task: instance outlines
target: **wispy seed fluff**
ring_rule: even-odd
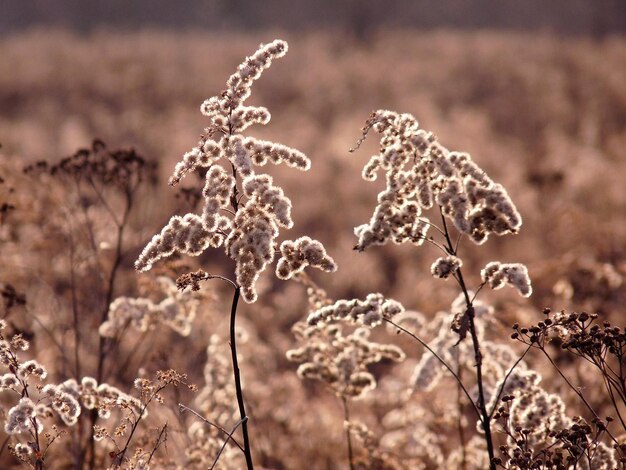
[[[405,311],[404,307],[398,302],[392,299],[386,299],[381,293],[372,293],[367,296],[365,300],[354,299],[352,300],[340,300],[311,313],[308,317],[307,321],[309,325],[316,325],[320,323],[326,323],[334,321],[349,321],[369,326],[374,326],[380,323],[385,319],[389,319]]]
[[[359,237],[355,249],[363,250],[372,245],[381,245],[391,240],[397,243],[413,242],[419,245],[424,239],[430,222],[421,213],[437,204],[445,215],[461,233],[467,234],[471,240],[478,244],[485,242],[490,234],[501,235],[518,232],[522,222],[520,215],[503,187],[492,181],[467,153],[450,151],[441,145],[432,133],[420,129],[417,120],[410,114],[399,114],[391,111],[379,110],[372,114],[363,130],[362,143],[371,129],[382,134],[380,141],[380,153],[371,157],[361,174],[365,180],[375,180],[380,171],[384,172],[386,179],[386,188],[378,195],[378,204],[369,222],[356,228],[354,233]]]
[[[35,403],[29,397],[22,397],[18,403],[9,410],[5,426],[5,430],[7,434],[17,434],[34,430],[33,426],[35,421],[36,413]],[[39,428],[36,432],[42,432]]]
[[[289,279],[294,275],[303,271],[305,267],[309,266],[321,269],[326,272],[336,272],[337,266],[333,259],[327,254],[323,245],[318,241],[306,236],[293,241],[288,240],[283,242],[280,247],[281,257],[277,263],[276,272],[277,277],[284,280]]]
[[[42,393],[48,395],[51,400],[51,406],[59,415],[66,425],[75,425],[81,413],[81,407],[76,397],[64,390],[62,386],[58,386],[53,384],[48,384],[42,388]]]
[[[119,297],[110,304],[108,319],[99,328],[99,335],[106,337],[113,337],[123,331],[129,326],[143,332],[154,329],[160,324],[165,324],[184,337],[189,335],[200,303],[198,293],[191,290],[181,291],[176,288],[176,284],[170,279],[162,275],[157,280],[158,286],[165,296],[163,300],[157,303],[147,298],[141,298]]]
[[[438,258],[431,266],[431,273],[434,277],[438,278],[447,279],[449,276],[454,274],[458,269],[462,267],[462,260],[455,256],[447,256]]]
[[[270,120],[270,113],[265,107],[244,106],[244,102],[250,95],[252,85],[271,64],[273,60],[284,56],[288,48],[286,41],[276,40],[269,44],[262,45],[255,53],[244,60],[227,82],[227,89],[217,96],[208,99],[201,105],[201,112],[211,120],[197,146],[187,153],[176,166],[170,180],[171,185],[178,184],[185,175],[198,169],[206,169],[203,193],[204,203],[201,215],[191,214],[172,217],[166,226],[147,245],[135,263],[136,270],[148,271],[156,261],[176,253],[197,256],[210,247],[217,248],[223,246],[227,255],[236,262],[236,280],[241,289],[243,299],[247,302],[255,302],[257,296],[255,286],[258,276],[274,258],[279,227],[290,228],[294,225],[291,216],[291,202],[280,187],[276,186],[269,175],[255,173],[255,166],[284,163],[289,166],[304,171],[310,169],[310,161],[302,152],[280,144],[243,136],[242,132],[252,124],[267,124]],[[241,195],[238,186],[240,182],[243,190]]]
[[[509,264],[497,262],[489,262],[481,272],[481,277],[484,283],[488,283],[491,288],[495,290],[503,287],[508,284],[517,290],[523,297],[529,297],[532,293],[532,288],[526,265],[518,263],[511,263]]]
[[[308,326],[303,323],[297,323],[293,329],[294,333],[300,344],[298,348],[288,351],[286,355],[288,360],[300,363],[297,373],[300,378],[317,380],[322,382],[337,395],[346,398],[361,398],[370,390],[376,387],[376,379],[367,369],[368,365],[387,359],[396,362],[404,361],[405,355],[399,347],[389,344],[381,344],[370,341],[370,328],[358,327],[351,334],[344,334],[341,324],[324,324],[317,326]]]
[[[29,360],[20,364],[17,371],[17,375],[22,378],[27,378],[32,375],[40,380],[44,380],[47,376],[47,372],[45,368],[35,360]]]

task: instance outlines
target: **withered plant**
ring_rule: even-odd
[[[378,196],[378,204],[370,221],[355,228],[358,241],[354,249],[362,251],[374,245],[383,245],[390,241],[398,244],[409,243],[419,246],[429,242],[443,253],[431,266],[431,273],[436,278],[445,279],[452,278],[457,283],[462,295],[462,307],[452,311],[454,315],[449,324],[442,327],[452,329],[457,335],[457,341],[450,346],[457,346],[465,341],[468,335],[472,345],[477,391],[476,399],[472,398],[447,357],[443,358],[431,347],[414,335],[455,377],[475,410],[486,443],[490,469],[495,469],[496,452],[492,432],[492,418],[487,409],[486,379],[483,374],[483,353],[481,346],[482,326],[477,326],[476,296],[485,284],[497,289],[509,284],[524,296],[529,296],[532,291],[526,267],[520,264],[489,263],[481,272],[482,283],[472,290],[467,284],[462,271],[463,261],[459,251],[460,241],[464,237],[479,245],[485,243],[490,235],[516,234],[523,223],[521,217],[502,185],[495,183],[466,153],[447,150],[432,133],[420,128],[413,115],[381,110],[372,114],[363,130],[359,145],[365,140],[371,129],[381,134],[379,154],[372,156],[361,174],[365,180],[374,181],[383,172],[385,179],[385,188]],[[372,325],[385,321],[395,325],[402,331],[408,331],[393,321],[393,315],[368,309],[355,316],[356,320]],[[323,309],[309,316],[309,323],[314,324],[325,317]],[[433,221],[424,214],[431,209],[439,223]]]
[[[292,228],[291,202],[268,174],[255,172],[255,166],[284,163],[303,172],[310,168],[310,160],[299,151],[283,145],[243,136],[243,131],[253,124],[267,124],[270,119],[270,112],[264,107],[245,106],[245,101],[250,95],[252,85],[271,64],[287,52],[287,42],[276,40],[269,44],[260,46],[254,54],[245,59],[227,81],[227,88],[220,95],[207,99],[201,106],[201,112],[211,120],[196,146],[176,166],[170,180],[170,185],[176,185],[185,175],[196,170],[205,170],[203,193],[204,203],[201,214],[189,213],[182,216],[173,216],[168,223],[147,245],[135,263],[135,267],[140,271],[149,271],[155,262],[176,253],[198,256],[209,248],[223,248],[226,254],[234,263],[234,276],[230,278],[201,271],[181,276],[177,282],[180,288],[199,289],[199,282],[208,279],[221,279],[232,286],[233,292],[230,316],[230,344],[240,421],[236,424],[241,427],[247,468],[252,470],[253,464],[246,412],[237,354],[236,317],[239,297],[250,304],[257,300],[256,282],[260,274],[274,259],[278,248],[276,240],[280,228]],[[321,243],[305,236],[294,241],[284,241],[280,247],[281,258],[276,269],[276,276],[286,279],[310,265],[326,271],[335,271],[335,263],[326,253]]]
[[[343,407],[349,466],[351,470],[355,470],[357,461],[353,448],[352,438],[353,434],[366,444],[365,449],[375,448],[370,443],[370,432],[364,424],[351,420],[349,405],[350,400],[362,399],[370,391],[377,387],[376,377],[368,370],[368,366],[384,361],[401,362],[405,357],[403,351],[395,345],[375,343],[370,337],[370,318],[375,323],[379,317],[391,317],[403,311],[403,307],[392,299],[386,299],[380,294],[371,294],[364,300],[341,301],[333,304],[328,298],[326,292],[318,286],[304,273],[294,276],[295,280],[306,286],[310,311],[309,322],[297,322],[292,329],[299,344],[298,348],[287,351],[287,358],[291,361],[299,363],[297,373],[300,378],[319,381],[340,399]],[[350,327],[360,318],[364,324],[355,328]]]
[[[69,250],[69,293],[72,317],[74,377],[78,380],[85,374],[84,360],[79,352],[83,346],[93,344],[91,337],[84,338],[85,322],[82,318],[87,310],[98,309],[95,321],[98,326],[107,323],[123,260],[126,252],[125,235],[129,229],[130,216],[138,201],[138,195],[143,186],[156,183],[156,165],[132,149],[110,150],[102,140],[95,139],[90,148],[81,149],[72,155],[55,162],[39,161],[24,168],[24,173],[43,182],[63,185],[68,200],[59,208],[58,221],[53,222],[54,230],[60,233]],[[91,373],[98,384],[104,382],[114,372],[112,363],[107,371],[107,359],[111,359],[117,351],[120,337],[110,337],[100,334],[97,339],[96,370]],[[87,458],[90,469],[96,466],[96,452],[94,446],[93,431],[98,418],[98,411],[91,407],[86,444],[77,443],[76,465],[80,467]],[[79,264],[90,266],[91,274],[95,279],[95,289],[76,271]],[[114,230],[111,241],[103,237],[101,227],[103,223],[113,224]],[[78,441],[82,439],[82,418],[78,424]]]

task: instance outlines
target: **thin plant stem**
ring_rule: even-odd
[[[248,419],[246,414],[243,393],[241,383],[240,371],[238,363],[236,345],[236,328],[235,330],[237,308],[240,295],[240,288],[238,285],[234,290],[230,318],[230,345],[235,383],[237,400],[240,414],[243,437],[244,454],[246,459],[247,470],[253,470],[253,465],[249,440],[247,423]]]
[[[105,295],[105,300],[100,317],[100,326],[108,319],[109,307],[113,298],[115,283],[117,276],[118,270],[121,264],[123,253],[123,241],[124,233],[128,219],[133,203],[133,195],[132,191],[126,191],[126,203],[120,224],[116,223],[117,227],[116,248],[114,261],[107,281],[107,287]],[[104,363],[107,355],[108,343],[107,338],[99,335],[98,358],[96,377],[98,383],[102,382],[104,375]],[[90,454],[89,461],[89,469],[94,470],[95,466],[95,455],[94,426],[98,418],[97,410],[93,410],[90,414],[90,425],[91,429],[88,442]]]
[[[489,414],[489,418],[492,418],[496,408],[496,405],[500,398],[505,386],[508,379],[514,370],[524,358],[533,346],[528,346],[526,349],[513,365],[507,372],[499,389],[494,402],[494,407]]]
[[[346,396],[342,396],[342,401],[344,413],[344,425],[346,433],[347,444],[348,450],[348,456],[349,466],[350,470],[354,470],[354,462],[353,449],[350,430],[349,423],[350,425],[350,419],[348,403]]]
[[[167,435],[166,431],[167,427],[167,423],[165,423],[156,439],[155,443],[147,461],[146,465],[149,465],[154,455],[161,444],[163,441],[164,443],[166,438],[167,440]]]
[[[583,403],[591,413],[595,419],[600,419],[596,412],[591,406],[580,390],[574,386],[571,382],[564,374],[545,349],[542,346],[537,348],[543,353],[554,368],[561,377],[575,394],[580,398]],[[607,434],[610,436],[614,443],[618,444],[617,440],[607,428]]]
[[[615,397],[611,383],[609,380],[610,378],[605,372],[605,371],[601,369],[601,374],[607,391],[614,409],[622,426],[622,427],[626,429],[626,425],[622,417],[617,403]]]
[[[123,463],[125,455],[129,447],[133,437],[136,431],[141,420],[145,417],[147,408],[151,402],[168,384],[165,384],[156,389],[152,396],[146,400],[135,417],[134,421],[124,447],[118,454],[115,458],[114,464],[115,468],[120,468]]]
[[[457,374],[445,360],[444,360],[424,341],[416,335],[389,319],[385,318],[384,321],[392,325],[399,330],[405,333],[417,341],[426,349],[450,372],[465,395],[473,406],[479,420],[483,420],[480,411],[474,402],[465,386]]]
[[[179,403],[179,407],[181,411],[188,411],[201,420],[205,423],[219,430],[223,433],[230,437],[228,438],[243,452],[245,452],[243,448],[233,436],[229,434],[227,430],[218,424],[211,422],[194,410],[184,405]]]
[[[233,429],[229,432],[227,437],[219,451],[211,467],[210,466],[210,470],[213,470],[219,459],[228,442],[232,437],[232,435],[241,424],[242,428],[247,422],[248,418],[244,416],[244,418],[237,422]]]
[[[490,417],[487,411],[485,400],[484,382],[482,374],[482,354],[475,324],[475,314],[474,307],[464,280],[460,266],[455,273],[455,277],[463,293],[466,304],[466,310],[464,314],[467,318],[469,325],[469,329],[472,340],[476,365],[476,375],[478,391],[478,405],[482,418],[481,422],[488,451],[490,470],[496,470],[494,462],[495,455],[490,423]],[[451,255],[457,255],[452,243],[446,221],[441,207],[439,207],[444,232],[448,250]]]
[[[463,417],[462,413],[463,409],[462,398],[462,390],[459,384],[457,382],[457,428],[459,436],[459,443],[461,450],[461,470],[467,470],[467,461],[465,439],[465,435],[463,427]],[[462,369],[460,364],[459,355],[459,351],[457,347],[455,356],[457,364],[457,375],[462,383]]]

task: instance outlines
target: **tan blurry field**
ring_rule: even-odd
[[[246,34],[170,33],[162,32],[73,34],[57,30],[36,30],[0,38],[0,204],[9,204],[0,215],[0,279],[5,305],[0,310],[8,324],[5,334],[22,333],[31,346],[22,356],[45,365],[51,383],[96,374],[101,339],[97,331],[115,297],[161,296],[154,273],[137,274],[132,265],[145,245],[173,214],[189,212],[191,205],[166,182],[176,163],[196,143],[207,124],[198,107],[207,97],[219,94],[232,70],[260,43],[281,37],[289,42],[289,52],[256,82],[250,103],[267,107],[273,115],[268,126],[253,128],[248,134],[297,148],[312,160],[307,174],[276,166],[271,173],[293,203],[294,228],[280,235],[291,240],[306,234],[322,242],[339,267],[338,272],[310,274],[332,299],[362,298],[377,291],[430,318],[450,305],[460,292],[454,283],[431,278],[429,268],[437,254],[435,248],[391,245],[357,253],[353,228],[369,220],[382,184],[362,181],[361,168],[376,150],[373,138],[352,154],[366,119],[377,108],[411,113],[448,148],[466,151],[514,200],[525,222],[518,235],[491,239],[483,247],[460,241],[468,282],[480,284],[479,270],[489,261],[520,262],[528,266],[534,293],[528,300],[506,291],[482,290],[481,299],[496,308],[487,333],[521,354],[522,346],[509,338],[513,322],[527,325],[542,320],[542,308],[592,313],[621,327],[626,299],[626,51],[626,39],[612,36],[600,41],[525,33],[382,31],[363,43],[336,33],[282,34],[271,31]],[[255,464],[261,469],[348,469],[343,404],[320,383],[300,379],[285,353],[297,346],[291,327],[309,315],[306,292],[299,284],[281,282],[266,271],[258,282],[259,301],[240,305],[238,350]],[[184,337],[165,324],[142,331],[129,327],[110,343],[101,379],[129,394],[137,377],[153,378],[157,370],[175,369],[201,390],[167,386],[162,403],[152,403],[134,438],[127,458],[139,447],[154,454],[149,468],[209,468],[219,447],[188,431],[203,424],[199,418],[178,408],[180,402],[230,431],[235,424],[219,391],[232,386],[228,340],[229,290],[213,280],[203,284],[189,335]],[[398,365],[386,359],[370,368],[379,386],[350,405],[350,418],[367,424],[372,442],[354,441],[355,468],[471,468],[476,419],[467,403],[459,409],[455,383],[406,398],[412,372],[425,350],[411,339],[380,327],[371,334],[377,342],[399,345],[408,358]],[[44,159],[52,163],[90,146],[97,137],[110,149],[131,148],[157,166],[155,179],[146,178],[128,208],[125,197],[107,188],[101,194],[47,172],[23,174],[22,167]],[[105,438],[89,450],[90,412],[84,411],[77,424],[58,437],[44,457],[45,468],[108,468],[117,449]],[[553,358],[587,397],[599,416],[616,415],[592,367],[553,347]],[[171,264],[161,263],[154,269],[170,278],[195,269],[230,276],[228,260],[220,250],[209,250],[198,258],[182,257]],[[590,414],[541,354],[530,353],[526,361],[543,375],[542,387],[563,397],[570,416]],[[20,464],[8,449],[10,435],[1,432],[0,468],[17,468]],[[116,416],[98,420],[119,442],[126,442],[128,431],[115,437]],[[0,391],[4,415],[16,402],[15,392]],[[25,296],[25,304],[10,305],[10,285]],[[129,209],[119,252],[117,221]],[[414,418],[402,426],[389,413],[401,410]],[[246,468],[235,455],[230,467],[225,455],[220,468]],[[468,449],[461,461],[448,459],[463,446]],[[190,175],[181,185],[189,188],[199,180]],[[239,453],[231,443],[227,455]]]

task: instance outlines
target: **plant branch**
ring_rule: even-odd
[[[211,467],[210,466],[210,470],[213,470],[219,459],[223,451],[224,450],[229,439],[232,439],[232,435],[241,424],[242,428],[247,422],[248,418],[244,416],[244,418],[237,422],[233,429],[229,432],[227,437],[219,451]]]
[[[494,403],[494,407],[489,414],[489,418],[492,418],[496,408],[497,403],[499,400],[503,391],[507,381],[510,376],[519,363],[521,362],[532,347],[529,345],[520,357],[516,361],[513,365],[507,372],[499,389],[495,399],[493,403]]]
[[[389,319],[384,318],[384,321],[392,325],[399,330],[405,333],[417,341],[426,349],[450,372],[469,401],[473,406],[478,418],[482,423],[482,417],[480,411],[474,402],[465,386],[457,374],[446,361],[441,358],[426,342],[413,333]]]
[[[484,383],[482,372],[482,354],[475,324],[475,312],[474,307],[464,280],[461,268],[459,267],[456,272],[455,277],[463,293],[466,304],[466,310],[464,314],[467,318],[470,333],[472,340],[476,365],[476,375],[478,391],[478,405],[482,418],[481,422],[483,429],[488,452],[490,469],[495,470],[494,460],[495,456],[490,423],[490,417],[486,409]],[[450,237],[450,235],[442,208],[439,205],[439,209],[448,250],[450,254],[456,256],[456,252]]]
[[[229,434],[227,430],[218,424],[211,422],[194,410],[184,405],[179,403],[179,407],[181,411],[188,411],[201,420],[205,423],[219,430],[223,433],[230,437],[229,438],[241,451],[245,453],[243,448],[233,436]]]

